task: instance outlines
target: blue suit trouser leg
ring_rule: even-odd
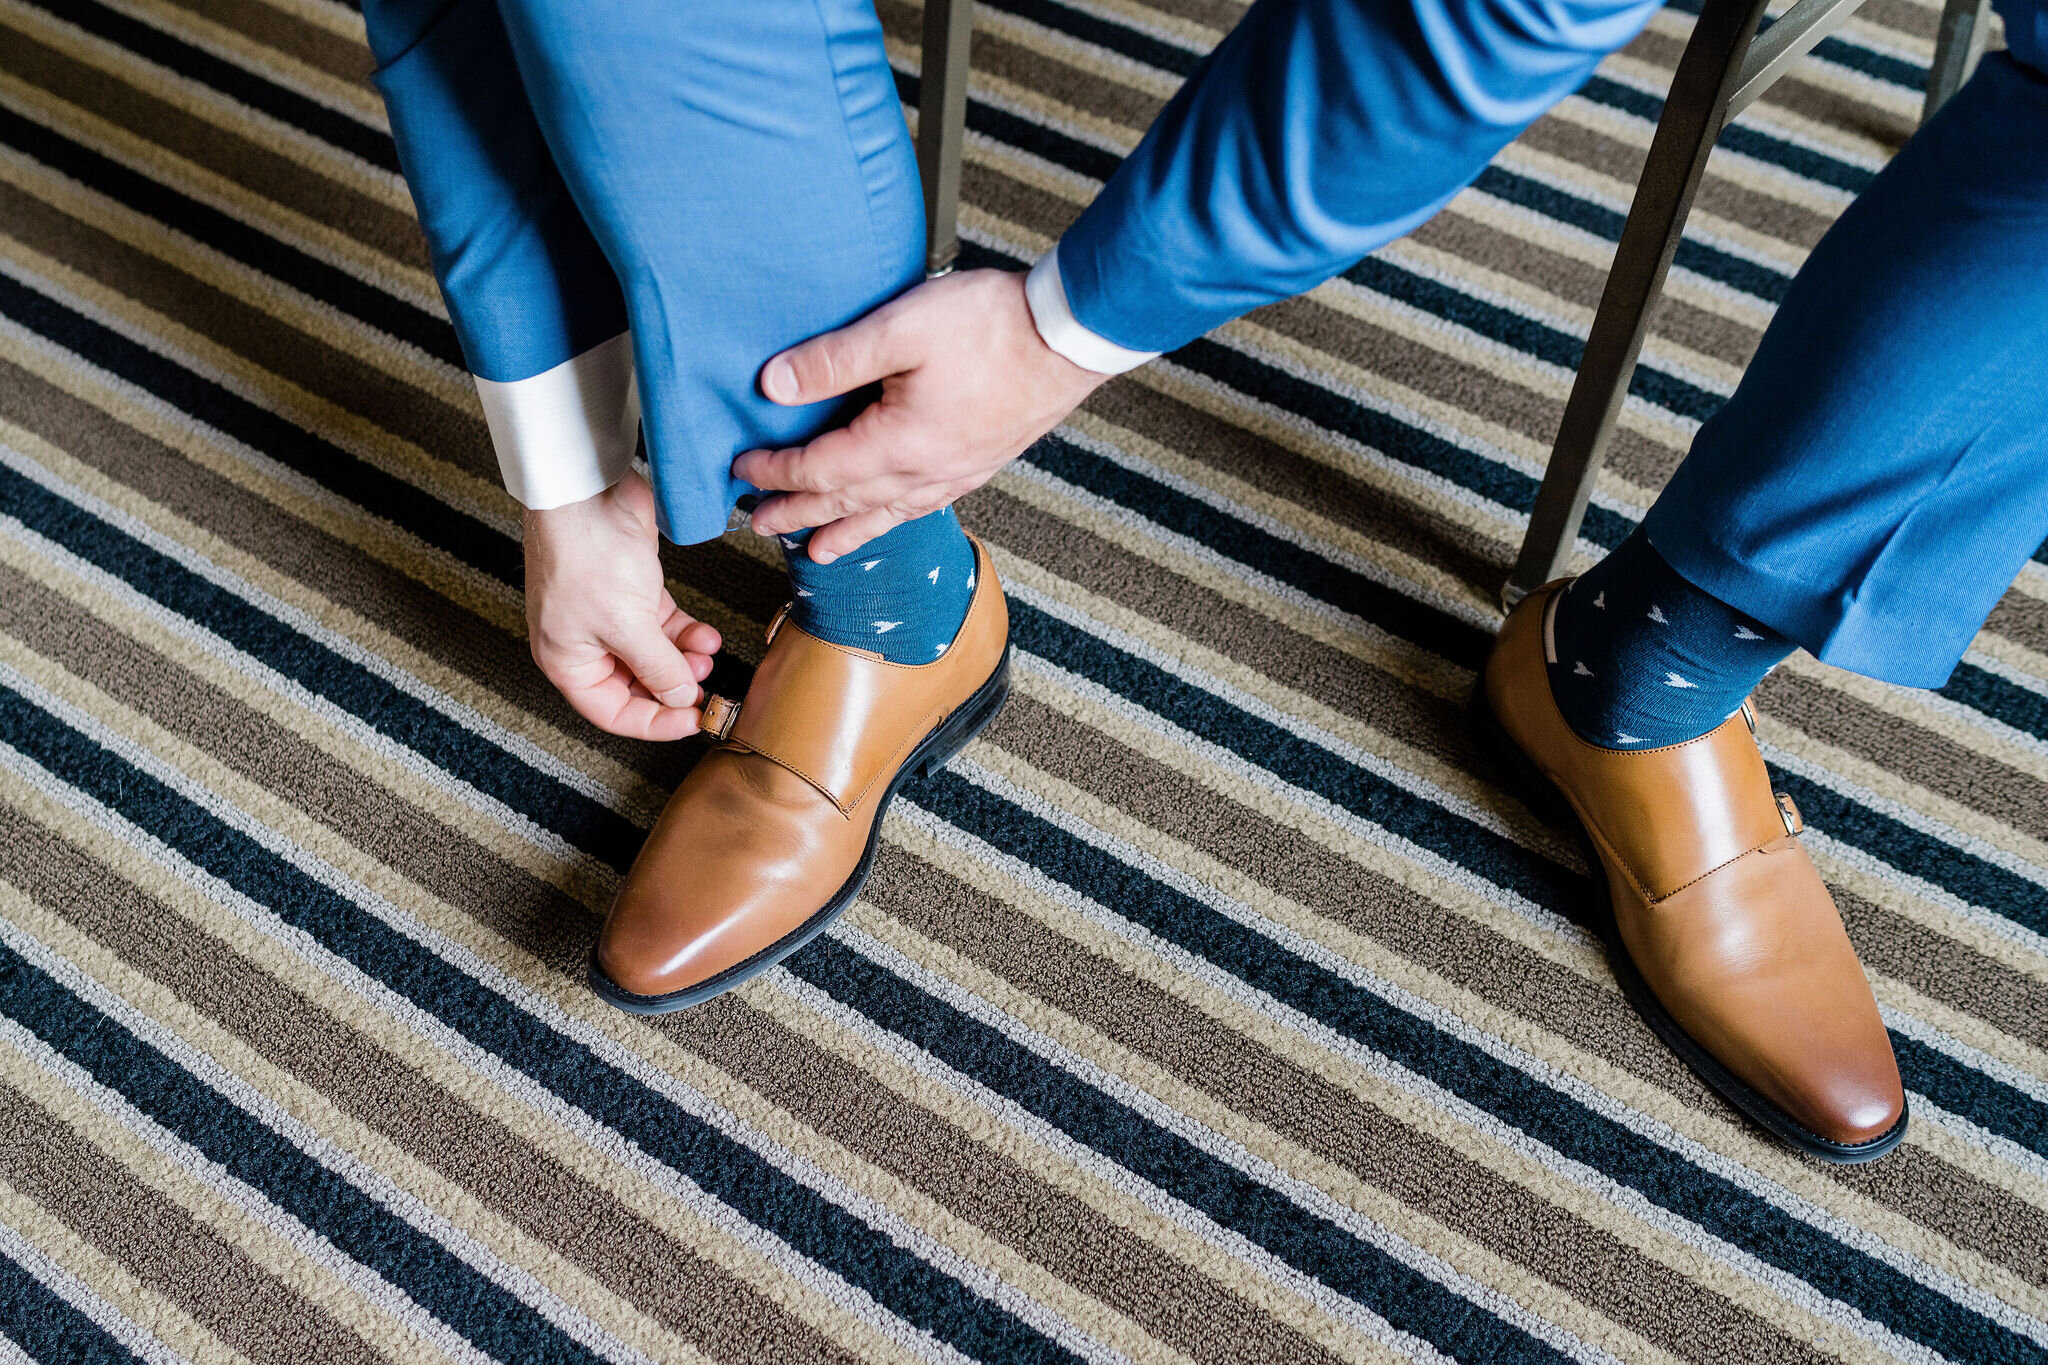
[[[641,419],[664,532],[684,543],[718,536],[736,499],[751,490],[730,475],[732,458],[748,448],[802,443],[833,421],[839,405],[781,408],[758,394],[757,370],[774,352],[854,319],[921,279],[924,229],[917,167],[875,14],[867,0],[785,0],[759,5],[683,0],[594,0],[567,6],[532,0],[459,0],[444,8],[408,0],[373,0],[365,7],[384,68],[380,73],[409,177],[472,371],[489,380],[516,381],[539,373],[629,326]],[[406,12],[436,16],[409,50]]]
[[[1688,580],[1788,636],[1828,663],[1903,685],[1940,687],[2013,577],[2048,536],[2048,75],[1999,52],[1907,145],[1829,231],[1798,274],[1734,396],[1698,433],[1688,457],[1649,513],[1644,528],[1659,552]]]

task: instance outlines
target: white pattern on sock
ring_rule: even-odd
[[[873,622],[877,634],[884,634],[902,625],[902,621],[884,621],[878,620]]]
[[[1591,670],[1587,668],[1583,661],[1575,661],[1574,675],[1579,676],[1591,677],[1595,676]]]
[[[935,657],[941,655],[948,649],[948,643],[940,643],[935,648]]]
[[[876,559],[864,562],[861,566],[864,571],[870,571],[884,561],[881,557]]]
[[[971,592],[975,585],[975,577],[974,573],[971,569],[966,580],[966,586]]]
[[[1683,689],[1696,689],[1697,685],[1685,679],[1676,672],[1667,672],[1665,682],[1666,686]]]
[[[1600,591],[1592,602],[1594,607],[1602,610],[1606,610],[1606,604],[1604,598],[1604,590]]]
[[[787,537],[780,537],[781,544],[787,549],[794,549],[799,548],[798,542],[791,538]]]
[[[1616,732],[1616,742],[1624,744],[1635,744],[1645,742],[1641,739],[1623,732]]]
[[[795,589],[797,597],[808,598],[814,596],[813,592],[800,588]]]
[[[1660,624],[1670,624],[1658,605],[1653,604],[1648,613],[1648,619]]]
[[[1734,638],[1753,641],[1762,640],[1764,637],[1752,631],[1745,625],[1738,625]]]
[[[936,585],[940,576],[940,568],[935,566],[927,576],[932,585]]]

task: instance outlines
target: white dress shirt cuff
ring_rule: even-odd
[[[1156,358],[1161,352],[1136,351],[1114,343],[1084,326],[1074,316],[1059,273],[1057,246],[1039,259],[1026,277],[1026,298],[1038,333],[1050,349],[1084,369],[1107,375],[1121,374]]]
[[[631,333],[623,333],[539,374],[507,383],[474,377],[505,486],[515,499],[531,510],[545,510],[590,498],[620,480],[636,451],[640,413],[632,358]]]

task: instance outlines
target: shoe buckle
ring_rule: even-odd
[[[701,708],[700,730],[720,741],[724,741],[733,728],[741,709],[741,703],[716,695],[708,695]]]
[[[1796,837],[1804,830],[1803,818],[1793,798],[1785,792],[1773,792],[1774,798],[1779,813],[1784,824],[1787,835]]]
[[[785,602],[771,618],[766,628],[765,637],[765,642],[771,644],[790,613],[793,603]]]
[[[1757,729],[1756,714],[1750,701],[1745,699],[1739,708],[1739,713],[1743,718],[1750,733],[1754,735]]]

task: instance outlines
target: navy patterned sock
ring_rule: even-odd
[[[877,651],[893,663],[924,664],[940,658],[963,624],[974,587],[975,553],[950,507],[900,525],[826,566],[815,563],[802,549],[810,534],[809,530],[781,537],[793,590],[792,620],[803,629],[831,643]]]
[[[1552,629],[1556,658],[1547,665],[1552,690],[1564,718],[1581,739],[1610,748],[1637,749],[1682,742],[1713,730],[1732,714],[1771,668],[1793,651],[1794,642],[1684,580],[1658,553],[1639,529],[1558,598]]]

